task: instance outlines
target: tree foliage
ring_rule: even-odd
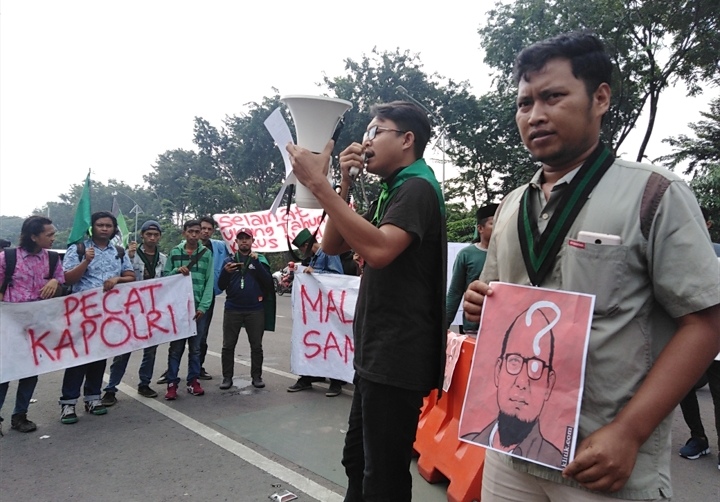
[[[668,144],[674,149],[673,153],[656,159],[672,168],[683,163],[688,163],[683,174],[693,176],[701,176],[707,174],[710,166],[720,164],[720,96],[710,102],[710,112],[701,112],[701,116],[705,119],[689,125],[696,137],[690,137],[686,135],[664,139],[663,142]]]
[[[685,83],[689,95],[699,94],[702,90],[701,84],[716,77],[720,59],[720,40],[717,36],[720,26],[720,3],[715,0],[597,0],[591,2],[578,2],[574,0],[517,0],[508,4],[498,4],[490,11],[487,24],[479,30],[486,53],[485,62],[498,71],[496,85],[501,91],[511,86],[510,77],[515,56],[523,47],[547,37],[575,30],[589,30],[598,34],[604,41],[617,71],[612,87],[614,94],[610,112],[603,126],[603,138],[617,150],[637,123],[646,105],[650,110],[643,141],[636,156],[637,161],[642,160],[653,130],[662,92],[677,82]]]

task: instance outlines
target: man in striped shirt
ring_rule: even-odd
[[[186,239],[170,251],[166,263],[164,276],[179,274],[191,275],[196,313],[194,319],[196,323],[196,332],[191,337],[171,342],[168,355],[167,389],[165,400],[176,400],[179,381],[178,373],[180,362],[184,351],[186,340],[188,344],[188,362],[187,391],[193,395],[198,396],[203,395],[204,391],[199,383],[198,378],[200,371],[200,337],[208,318],[206,314],[212,302],[214,294],[214,278],[212,253],[207,252],[207,247],[199,246],[201,230],[200,220],[188,220],[183,227],[183,235]]]

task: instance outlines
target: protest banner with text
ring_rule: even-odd
[[[120,284],[106,292],[99,288],[38,302],[18,303],[0,302],[0,383],[67,368],[191,336],[196,330],[193,320],[195,313],[191,277],[177,275],[139,282]]]
[[[233,253],[237,251],[236,236],[239,229],[243,227],[251,229],[254,235],[253,251],[263,253],[287,251],[287,234],[291,242],[302,229],[307,228],[313,233],[320,224],[320,229],[317,234],[317,240],[321,242],[325,224],[322,220],[322,209],[300,209],[296,204],[292,204],[288,213],[285,207],[279,208],[275,215],[268,210],[248,213],[218,214],[213,215],[222,236],[228,247]]]
[[[313,274],[297,273],[294,280],[292,296],[293,316],[291,363],[291,371],[298,375],[319,376],[339,379],[348,382],[352,382],[354,374],[353,362],[354,346],[352,326],[360,281],[360,277],[332,274]]]

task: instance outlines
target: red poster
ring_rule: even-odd
[[[507,454],[558,469],[564,468],[574,457],[587,349],[595,297],[590,295],[503,283],[492,283],[493,295],[485,299],[459,430],[460,439]]]

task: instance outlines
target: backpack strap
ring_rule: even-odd
[[[12,286],[12,279],[15,271],[17,258],[17,248],[9,248],[4,251],[5,257],[5,276],[2,285],[0,285],[0,293],[4,294],[9,286]]]
[[[79,262],[82,262],[84,258],[86,249],[85,246],[84,241],[79,241],[76,245],[76,250],[78,257]]]
[[[642,196],[640,212],[640,224],[641,232],[646,241],[649,237],[651,228],[658,208],[664,194],[672,182],[660,174],[656,173],[652,173],[647,182]]]
[[[49,280],[53,278],[55,273],[56,268],[59,260],[59,253],[52,251],[48,251],[49,261],[49,274],[47,278]]]
[[[116,256],[118,260],[122,261],[125,255],[125,248],[119,245],[115,245],[116,252]]]

